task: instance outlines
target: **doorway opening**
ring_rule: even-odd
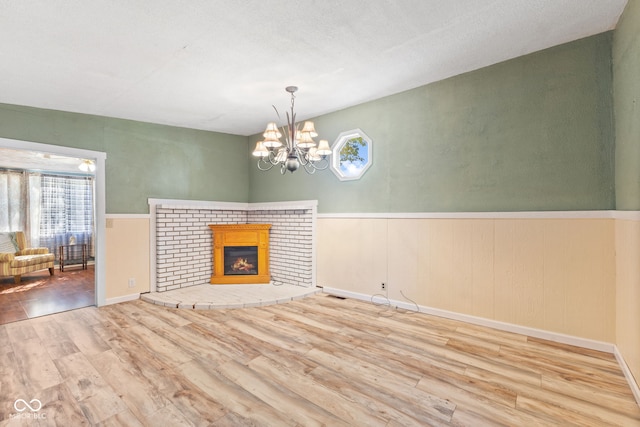
[[[33,317],[90,305],[104,306],[106,299],[104,263],[105,241],[105,153],[87,150],[0,138],[0,168],[10,168],[21,169],[44,174],[54,170],[59,176],[91,176],[91,191],[92,217],[91,226],[76,226],[61,233],[56,223],[55,239],[50,235],[40,239],[38,226],[33,243],[46,242],[56,256],[56,268],[54,276],[49,276],[49,271],[33,272],[23,275],[20,284],[15,284],[12,277],[0,277],[0,298],[14,301],[11,311],[16,320],[21,316]],[[80,204],[69,209],[71,217],[81,215],[84,210]],[[55,202],[52,207],[59,210],[59,203]],[[17,307],[22,307],[24,314],[18,313]],[[77,180],[70,180],[72,186]],[[59,270],[59,264],[65,265]]]

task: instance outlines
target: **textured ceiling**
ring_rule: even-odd
[[[261,132],[265,123],[276,119],[272,104],[282,111],[289,107],[289,96],[283,89],[289,85],[299,86],[295,108],[301,120],[399,92],[542,49],[612,29],[623,10],[627,0],[291,0],[287,1],[247,0],[0,0],[0,102],[100,115],[244,135]]]

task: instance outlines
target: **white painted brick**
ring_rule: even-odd
[[[312,223],[313,218],[311,210],[269,210],[249,212],[233,210],[185,209],[158,209],[156,213],[157,237],[157,262],[158,291],[190,286],[202,283],[208,283],[213,270],[212,253],[212,233],[208,228],[208,224],[225,224],[272,223],[270,256],[272,277],[282,282],[308,285],[312,276],[311,257],[313,232]]]

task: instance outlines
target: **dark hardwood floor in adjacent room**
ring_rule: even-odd
[[[0,277],[0,324],[4,324],[17,321],[89,306],[95,305],[95,293],[94,266],[90,265],[86,271],[78,267],[66,267],[64,273],[56,269],[54,276],[50,276],[48,269],[23,275],[20,284],[15,284],[13,277]]]

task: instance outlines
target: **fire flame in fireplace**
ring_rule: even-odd
[[[247,258],[238,257],[236,260],[231,266],[233,271],[250,271],[254,269],[254,265],[248,262]]]

